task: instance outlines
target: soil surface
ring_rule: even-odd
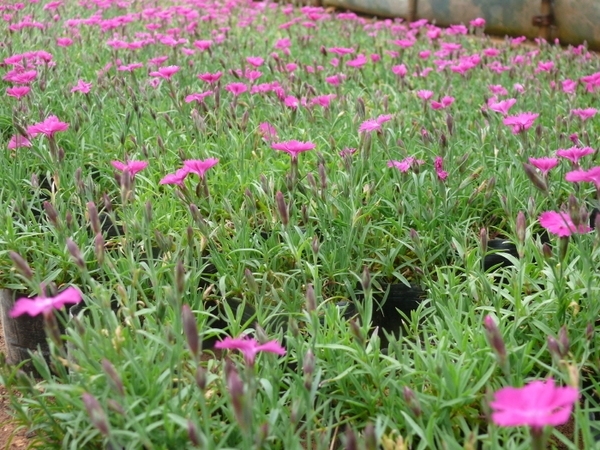
[[[16,433],[17,426],[12,419],[10,407],[10,402],[4,386],[0,385],[0,450],[25,449],[27,448],[31,441],[27,437],[27,430],[20,430]],[[4,335],[1,322],[0,324],[0,353],[6,353],[5,350]]]

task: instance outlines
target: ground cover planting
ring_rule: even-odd
[[[30,445],[42,448],[178,449],[183,448],[514,449],[597,448],[600,432],[600,362],[597,260],[600,252],[598,138],[599,59],[584,46],[568,47],[516,38],[494,41],[483,35],[483,19],[443,29],[423,21],[375,20],[317,7],[236,0],[138,1],[86,0],[2,4],[0,135],[0,286],[3,290],[4,325],[38,319],[48,339],[25,362],[0,365],[0,381],[8,391],[14,423],[30,431]]]

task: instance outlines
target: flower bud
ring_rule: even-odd
[[[357,450],[358,448],[356,435],[349,424],[346,425],[345,438],[345,450]]]
[[[19,254],[13,251],[9,251],[9,256],[18,272],[25,278],[30,281],[33,279],[33,274],[32,270],[28,264],[23,257]]]
[[[43,207],[49,220],[52,225],[58,228],[60,227],[58,213],[54,207],[50,202],[46,201],[43,202]]]
[[[313,352],[309,349],[305,355],[303,362],[303,367],[302,365],[304,376],[304,387],[308,390],[310,390],[312,386],[312,376],[314,372],[315,364],[315,360]]]
[[[317,255],[319,252],[320,246],[320,242],[318,236],[314,236],[311,242],[311,248],[314,254]]]
[[[287,226],[289,222],[289,214],[287,206],[282,192],[278,191],[276,194],[276,201],[277,207],[280,217],[281,220],[284,226]]]
[[[227,386],[231,399],[235,417],[241,429],[245,431],[249,430],[250,426],[250,418],[246,406],[244,389],[244,385],[236,369],[234,364],[230,359],[226,359],[225,373]]]
[[[202,366],[198,365],[196,369],[195,378],[196,384],[201,391],[205,391],[207,384],[207,379],[205,370]]]
[[[371,287],[371,278],[369,270],[366,264],[363,268],[361,279],[361,283],[363,291],[364,292],[368,291]]]
[[[309,313],[315,311],[316,309],[316,299],[314,290],[313,285],[309,283],[306,288],[306,308]]]
[[[542,246],[542,253],[544,257],[544,258],[548,260],[552,258],[553,254],[552,255],[552,250],[551,246],[547,243],[544,243]]]
[[[151,201],[147,201],[145,205],[144,213],[144,217],[147,224],[150,224],[152,221],[152,215],[153,217],[152,210],[152,205]]]
[[[90,225],[94,234],[98,234],[101,233],[101,226],[98,211],[96,206],[94,202],[87,202],[87,209],[90,221]]]
[[[548,187],[546,183],[540,176],[536,171],[534,166],[528,163],[523,163],[523,166],[525,173],[530,180],[536,188],[545,193],[549,192],[548,191]]]
[[[99,430],[102,435],[107,436],[109,435],[109,425],[107,417],[105,413],[97,399],[91,394],[86,392],[82,394],[82,399],[88,414],[90,417],[92,425],[93,425]]]
[[[176,264],[175,269],[175,280],[176,290],[179,295],[183,294],[185,290],[185,269],[181,260],[179,259]]]
[[[568,205],[569,215],[572,221],[576,228],[582,223],[581,219],[580,208],[577,198],[571,193],[568,200]]]
[[[480,233],[480,242],[482,250],[482,254],[485,255],[487,251],[488,243],[488,234],[486,228],[481,228]]]
[[[184,304],[182,308],[182,320],[183,330],[191,353],[195,360],[198,356],[200,347],[199,342],[199,338],[196,320],[188,304]]]
[[[104,358],[101,363],[103,369],[117,391],[123,397],[125,394],[123,383],[120,377],[117,373],[115,368],[112,364],[108,359]]]
[[[419,402],[414,392],[408,386],[404,386],[403,391],[404,400],[415,417],[420,417],[422,413],[422,410]]]
[[[527,225],[525,216],[523,212],[519,210],[519,212],[516,219],[516,233],[518,240],[521,245],[524,245],[525,241]]]
[[[188,437],[193,446],[198,447],[200,447],[202,443],[199,432],[195,424],[189,419],[187,421],[187,431]]]
[[[246,268],[244,272],[245,278],[249,288],[255,293],[259,293],[259,288],[255,278],[252,272],[249,268]]]
[[[73,258],[75,263],[79,268],[83,269],[87,268],[81,252],[79,248],[75,242],[71,238],[67,238],[66,243],[67,249]]]
[[[363,432],[365,444],[365,450],[378,450],[378,441],[376,433],[375,427],[370,421],[365,427]]]
[[[484,326],[486,333],[487,338],[490,345],[496,354],[501,366],[505,366],[507,359],[507,354],[505,344],[503,338],[497,325],[491,316],[487,315],[484,320]]]

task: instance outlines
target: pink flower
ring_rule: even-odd
[[[565,173],[565,179],[570,182],[591,182],[595,184],[598,189],[600,189],[600,166],[596,166],[588,170],[577,170]]]
[[[70,287],[59,293],[54,297],[37,296],[31,299],[27,298],[21,298],[16,301],[9,315],[13,318],[26,314],[33,317],[41,314],[48,315],[55,309],[60,309],[66,304],[78,304],[82,299],[80,291],[74,287]]]
[[[226,88],[225,89],[230,92],[236,97],[240,95],[248,90],[248,86],[246,84],[238,82],[233,82],[235,83],[230,83],[224,87]]]
[[[362,68],[368,61],[367,59],[363,54],[359,54],[356,58],[347,62],[346,65],[350,67],[358,68]]]
[[[533,124],[533,123],[540,115],[536,113],[526,112],[517,115],[511,116],[507,116],[503,121],[504,124],[508,126],[512,126],[512,134],[518,134],[530,128]]]
[[[255,67],[259,67],[264,63],[264,59],[260,57],[247,57],[246,60],[248,63]]]
[[[289,95],[284,98],[284,104],[285,106],[290,108],[295,109],[299,106],[300,102],[296,97]]]
[[[188,172],[197,174],[200,178],[204,178],[206,171],[216,165],[220,160],[216,158],[209,158],[205,160],[184,160],[184,168],[188,170]]]
[[[14,86],[16,87],[7,88],[6,91],[7,95],[15,98],[19,99],[23,97],[28,94],[31,90],[29,86]]]
[[[339,86],[346,77],[346,75],[342,74],[338,74],[340,75],[332,75],[329,77],[325,78],[325,81],[333,86]]]
[[[72,93],[76,92],[80,92],[84,94],[90,93],[90,89],[92,85],[92,82],[88,83],[80,79],[77,83],[71,90]]]
[[[194,46],[202,51],[208,50],[208,49],[212,46],[213,42],[212,40],[198,40],[193,43]]]
[[[198,103],[203,103],[205,97],[206,97],[213,94],[213,90],[209,90],[201,93],[194,93],[189,95],[185,97],[184,102],[189,103],[195,101],[200,102]]]
[[[52,138],[56,132],[68,130],[70,124],[59,121],[59,120],[56,116],[52,115],[43,121],[30,126],[27,128],[27,132],[30,136],[34,137],[39,134],[43,134],[48,137]]]
[[[341,56],[354,53],[356,49],[352,48],[336,47],[332,47],[327,49],[328,52],[336,54]]]
[[[62,38],[57,38],[56,41],[58,46],[61,47],[68,47],[72,45],[73,44],[73,40],[69,38],[64,37]]]
[[[589,226],[582,224],[576,227],[573,222],[568,213],[564,212],[546,211],[539,216],[539,223],[551,233],[561,237],[565,237],[575,233],[581,234],[586,233],[592,230]]]
[[[444,96],[441,100],[440,102],[434,101],[431,102],[431,108],[435,110],[444,109],[449,106],[455,101],[454,97],[446,96]]]
[[[425,101],[429,100],[434,94],[433,91],[427,90],[420,90],[418,91],[417,92],[417,96],[420,98]]]
[[[568,149],[561,149],[557,150],[556,155],[570,160],[572,162],[577,164],[580,158],[587,155],[594,153],[594,150],[590,147],[582,147],[584,148],[576,147],[572,147]]]
[[[314,149],[317,146],[311,142],[302,142],[295,140],[288,141],[277,143],[273,143],[270,147],[274,149],[286,152],[291,155],[291,159],[297,159],[299,153]]]
[[[508,91],[501,85],[489,85],[488,87],[492,94],[497,95],[508,95]]]
[[[597,113],[597,109],[593,108],[586,108],[584,109],[573,109],[571,112],[572,114],[577,116],[583,121],[585,121],[591,118]]]
[[[246,336],[236,338],[227,337],[222,341],[215,343],[215,349],[227,349],[240,351],[243,355],[246,362],[249,366],[253,365],[257,354],[260,352],[267,352],[276,354],[281,356],[285,355],[286,351],[277,341],[273,340],[261,345],[253,338]]]
[[[422,160],[418,160],[413,157],[407,157],[401,161],[393,160],[388,161],[387,165],[391,168],[396,168],[401,172],[406,173],[414,164],[420,165],[425,162]]]
[[[350,157],[358,150],[355,148],[345,148],[339,152],[340,157],[344,158],[349,157]]]
[[[277,132],[274,126],[267,122],[264,122],[259,125],[259,132],[263,137],[266,140],[270,141],[276,139],[278,136]]]
[[[127,170],[132,177],[139,172],[144,169],[148,166],[148,161],[140,161],[132,160],[125,163],[118,161],[111,161],[111,165],[117,170],[122,171]]]
[[[369,133],[375,131],[379,131],[382,129],[381,125],[386,122],[392,119],[392,115],[381,115],[374,119],[370,119],[362,122],[358,129],[359,133],[364,133],[362,132]]]
[[[184,186],[183,185],[185,179],[189,173],[189,169],[185,167],[179,169],[173,174],[168,174],[160,180],[159,184],[175,184],[180,186]]]
[[[477,18],[470,21],[470,25],[475,28],[484,28],[486,24],[486,20],[482,18]]]
[[[438,178],[443,181],[448,177],[448,172],[443,170],[443,159],[441,156],[437,156],[434,161],[434,165]]]
[[[577,81],[571,80],[572,79],[568,79],[561,81],[562,90],[566,93],[571,94],[575,92],[577,87]]]
[[[555,387],[554,381],[551,377],[547,382],[536,380],[521,388],[507,387],[501,389],[494,394],[494,398],[490,405],[492,409],[492,420],[496,425],[505,427],[516,426],[527,426],[539,430],[547,425],[554,426],[564,424],[569,420],[574,404],[578,398],[578,389],[569,386],[561,387]]]
[[[488,101],[488,106],[490,110],[501,113],[502,115],[507,116],[510,109],[515,104],[517,100],[513,98],[506,99],[501,101],[497,102],[495,96]]]
[[[17,84],[28,84],[35,80],[37,76],[37,70],[19,71],[12,70],[6,74],[3,78],[4,81],[6,81]]]
[[[27,147],[31,147],[33,145],[32,144],[28,138],[23,136],[19,134],[16,134],[11,137],[7,147],[9,150],[13,150],[19,148]]]
[[[407,73],[407,69],[405,65],[403,64],[399,65],[397,65],[392,67],[392,72],[396,75],[401,78],[403,78],[405,77]]]
[[[179,66],[173,65],[169,66],[165,66],[157,69],[159,70],[148,73],[152,77],[164,78],[162,79],[170,80],[172,76],[180,70]]]
[[[208,82],[206,83],[212,84],[216,82],[221,78],[222,74],[222,72],[218,71],[220,72],[212,73],[205,73],[198,75],[198,78],[203,81]]]
[[[552,169],[558,165],[558,158],[545,157],[537,158],[530,157],[529,160],[530,164],[531,164],[538,169],[545,175]]]
[[[326,94],[328,95],[323,95],[317,96],[312,99],[310,103],[312,105],[319,105],[323,107],[324,108],[328,108],[332,100],[336,98],[336,94]]]

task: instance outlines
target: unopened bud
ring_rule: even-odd
[[[94,234],[98,234],[101,233],[101,226],[97,208],[94,202],[87,202],[87,209],[90,221],[90,225]]]
[[[376,433],[375,427],[370,421],[365,427],[363,432],[365,444],[365,450],[378,450],[378,441]]]
[[[534,166],[528,163],[523,163],[523,166],[525,173],[530,180],[536,188],[545,193],[549,192],[547,184],[540,176],[536,171]]]
[[[255,293],[259,293],[259,288],[255,278],[251,270],[247,268],[246,268],[244,272],[245,278],[249,288]]]
[[[126,395],[125,394],[123,383],[120,377],[117,373],[115,368],[111,362],[108,359],[104,358],[101,363],[103,369],[112,383],[117,392],[122,396]]]
[[[569,240],[569,236],[563,236],[559,237],[559,255],[558,253],[559,262],[562,262],[564,259],[568,250]]]
[[[366,264],[363,268],[361,279],[361,283],[363,291],[364,292],[368,291],[371,287],[371,279],[370,272]]]
[[[496,354],[501,366],[505,366],[507,355],[505,344],[503,338],[497,325],[491,316],[487,315],[484,320],[484,326],[486,333],[487,338],[490,345]]]
[[[182,322],[184,334],[185,334],[187,343],[195,360],[198,356],[199,352],[199,338],[196,320],[188,304],[184,304],[182,308]]]
[[[196,384],[201,391],[205,391],[207,384],[207,379],[205,370],[202,366],[198,365],[196,369],[195,378]]]
[[[313,352],[309,349],[305,355],[303,362],[303,367],[302,365],[304,376],[304,387],[308,390],[310,390],[312,386],[312,376],[314,372],[315,364],[315,360]]]
[[[99,233],[95,237],[94,243],[94,247],[96,258],[99,264],[102,265],[104,261],[105,240],[104,239],[103,235]]]
[[[144,213],[144,217],[147,224],[150,224],[152,221],[153,212],[152,209],[152,205],[151,201],[147,201],[145,205]]]
[[[58,213],[57,212],[53,205],[49,202],[48,201],[44,201],[43,203],[43,207],[49,220],[52,225],[58,228],[60,226],[59,223]]]
[[[351,334],[355,337],[361,346],[364,346],[365,342],[365,338],[363,336],[362,331],[355,318],[352,318],[349,322],[350,330]]]
[[[356,450],[358,449],[357,440],[356,436],[353,430],[349,424],[346,425],[345,438],[345,450]]]
[[[176,264],[175,269],[175,280],[176,290],[179,295],[183,294],[185,290],[185,269],[181,260],[179,259]]]
[[[109,424],[105,413],[97,399],[91,394],[86,392],[82,395],[82,399],[93,426],[94,426],[99,430],[102,435],[107,436],[109,435]]]
[[[306,308],[308,312],[312,312],[316,310],[316,299],[314,290],[313,285],[309,283],[306,288]]]
[[[230,395],[235,416],[240,428],[247,431],[250,427],[249,418],[246,410],[244,390],[244,385],[233,362],[227,358],[226,363],[225,371],[227,387]]]
[[[553,255],[551,246],[547,243],[544,243],[542,246],[542,253],[545,259],[551,259]]]
[[[487,251],[488,243],[488,234],[486,228],[481,228],[480,233],[480,242],[482,250],[482,254],[485,255]]]
[[[568,200],[568,207],[569,215],[576,228],[581,224],[581,219],[579,203],[576,197],[571,193]]]
[[[284,226],[287,226],[289,222],[289,214],[282,191],[278,191],[276,194],[276,201],[277,207],[280,217],[281,220]]]
[[[325,168],[324,164],[320,163],[318,167],[318,171],[320,180],[321,188],[322,192],[326,191],[327,187],[327,177]]]
[[[591,323],[588,323],[586,327],[585,334],[586,340],[591,341],[593,340],[594,334],[595,329],[594,324],[590,322]]]
[[[318,238],[318,236],[314,236],[311,243],[311,248],[314,254],[317,255],[319,252],[320,246],[320,242]]]
[[[19,254],[13,251],[9,251],[9,256],[13,263],[17,271],[30,282],[33,278],[33,274],[32,270],[24,258]]]
[[[558,341],[560,345],[563,356],[565,356],[568,354],[570,346],[570,342],[568,336],[567,328],[563,325],[559,331]]]
[[[200,447],[202,443],[199,432],[195,424],[189,419],[188,418],[187,425],[187,431],[188,437],[193,446],[198,447]]]
[[[82,269],[86,268],[85,262],[83,258],[82,254],[79,248],[75,242],[71,238],[67,238],[66,243],[67,249],[73,258],[76,265]]]
[[[404,399],[412,413],[413,413],[415,417],[420,417],[422,413],[421,407],[416,395],[408,386],[404,386],[403,393]]]
[[[525,214],[521,211],[519,211],[519,212],[516,219],[516,233],[518,240],[521,245],[524,245],[525,241],[527,224],[526,221]]]

